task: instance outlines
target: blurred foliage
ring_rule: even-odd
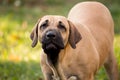
[[[75,0],[77,1],[73,0],[0,0],[0,3],[6,5],[10,5],[8,4],[12,5],[17,2],[21,2],[19,3],[26,5],[27,4],[31,4],[29,5],[34,4],[36,5],[41,4],[60,4],[58,3],[62,4],[60,3],[70,2],[74,2],[87,1],[87,0]],[[90,1],[98,1],[104,3],[110,3],[108,4],[115,3],[120,3],[120,0],[113,0],[115,1],[111,0],[108,1],[104,0],[88,0]]]
[[[39,61],[41,49],[40,50],[41,45],[37,45],[35,48],[31,48],[31,42],[32,42],[29,37],[31,31],[33,27],[37,21],[41,16],[51,14],[67,16],[67,14],[73,5],[75,5],[77,2],[84,1],[86,0],[65,0],[67,1],[59,0],[0,0],[0,80],[36,80],[40,79],[41,76],[42,78],[41,70],[39,64],[40,61]],[[116,35],[115,37],[114,44],[115,56],[116,56],[119,67],[119,72],[120,70],[120,8],[119,10],[120,5],[120,1],[118,0],[113,0],[115,1],[109,0],[110,1],[104,0],[96,0],[105,4],[110,10],[112,14],[115,24],[115,31]],[[98,73],[96,76],[96,80],[107,80],[107,78],[105,74],[105,70],[102,68]]]

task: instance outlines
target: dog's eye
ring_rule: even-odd
[[[48,20],[47,20],[41,24],[40,29],[43,30],[48,26]]]
[[[58,28],[63,31],[66,31],[65,25],[60,21],[59,20]]]

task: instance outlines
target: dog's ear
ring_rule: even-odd
[[[76,48],[76,44],[82,39],[81,35],[78,31],[75,26],[72,22],[68,20],[69,26],[70,27],[69,30],[69,39],[68,40],[71,46],[71,47],[75,49]]]
[[[32,45],[30,46],[35,47],[38,41],[38,25],[40,20],[38,20],[38,21],[35,25],[30,35],[30,37],[32,41]]]

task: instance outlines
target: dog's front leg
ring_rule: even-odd
[[[53,74],[51,70],[45,65],[41,65],[42,73],[43,71],[44,80],[54,80],[52,76],[53,76]]]
[[[53,73],[49,66],[47,65],[46,60],[47,58],[45,54],[43,53],[41,53],[40,58],[40,63],[43,74],[44,78],[44,80],[54,80],[52,76],[53,76]]]

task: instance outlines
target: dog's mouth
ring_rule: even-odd
[[[46,50],[55,50],[59,48],[59,49],[63,49],[65,47],[63,45],[59,45],[57,42],[48,40],[49,41],[45,40],[47,41],[43,41],[42,44],[42,48]]]
[[[42,47],[44,51],[47,55],[47,56],[52,63],[54,65],[55,65],[58,59],[58,57],[60,50],[64,48],[64,47],[63,43],[59,45],[57,41],[56,43],[55,39],[54,41],[48,40],[47,41],[43,41],[42,43]]]
[[[56,45],[55,45],[52,43],[48,44],[50,45],[46,45],[46,49],[48,50],[57,49]]]
[[[64,47],[64,45],[60,39],[59,41],[53,40],[43,40],[42,43],[42,47],[46,53],[49,53],[45,51],[48,51],[60,49],[63,49]]]
[[[42,42],[41,40],[42,46],[42,47],[45,53],[48,54],[53,54],[54,51],[64,49],[64,45],[63,40],[59,32],[55,31],[50,31],[46,32],[46,33],[42,38]]]
[[[58,56],[61,49],[64,49],[64,45],[63,40],[59,34],[58,36],[55,36],[57,37],[50,39],[52,38],[46,38],[46,36],[43,36],[42,41],[42,47],[45,53],[46,55],[47,53],[47,57],[51,60],[54,65],[57,61]]]

